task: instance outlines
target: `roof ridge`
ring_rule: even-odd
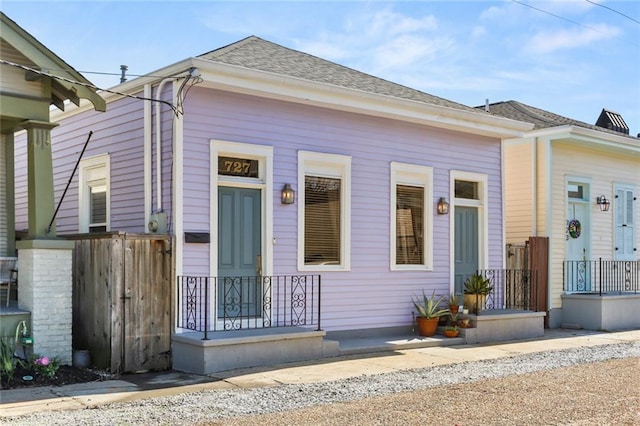
[[[201,59],[221,62],[244,67],[336,86],[394,97],[413,100],[428,104],[444,106],[455,109],[470,111],[476,111],[472,107],[376,76],[321,57],[254,36],[250,36],[242,40],[198,56]],[[260,49],[262,43],[270,49],[270,56],[258,55],[253,55],[251,45],[257,42],[256,48]],[[248,50],[243,53],[243,47]]]
[[[241,40],[230,43],[226,45],[204,53],[196,56],[198,58],[205,56],[214,57],[218,57],[229,52],[239,49],[245,45],[258,40],[263,40],[258,37],[254,35],[250,35]]]
[[[539,120],[543,121],[547,123],[559,125],[558,121],[545,116],[533,110],[532,108],[536,108],[519,102],[514,100],[511,100],[507,102],[515,109],[522,113],[530,115]],[[548,113],[557,116],[557,114],[550,112],[546,112]],[[563,117],[567,119],[575,121],[567,117]]]

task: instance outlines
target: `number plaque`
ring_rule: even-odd
[[[219,175],[236,176],[255,178],[258,178],[258,160],[228,157],[218,157],[218,171]]]

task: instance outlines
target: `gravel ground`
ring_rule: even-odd
[[[204,424],[268,424],[358,425],[423,423],[428,424],[490,424],[509,425],[513,424],[640,425],[640,342],[551,351],[493,360],[487,360],[360,377],[331,382],[231,390],[215,390],[101,406],[93,409],[51,412],[46,412],[4,420],[9,424],[22,425],[109,425],[156,424],[169,425]]]

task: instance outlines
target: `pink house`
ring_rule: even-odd
[[[89,105],[68,109],[52,118],[61,124],[52,131],[56,189],[60,195],[88,132],[94,132],[57,219],[57,234],[111,231],[171,234],[176,283],[172,357],[175,368],[207,372],[228,366],[191,367],[184,359],[195,356],[196,348],[216,346],[234,330],[233,338],[265,339],[240,329],[278,325],[280,320],[321,337],[351,333],[369,334],[410,330],[413,322],[412,299],[423,292],[440,294],[461,293],[463,280],[478,269],[504,268],[502,139],[521,137],[532,125],[492,115],[254,37],[248,38],[126,82],[103,94],[108,112],[97,114]],[[303,292],[309,303],[300,317],[294,302],[283,296],[289,314],[276,310],[276,288],[309,284]],[[27,199],[16,192],[16,229],[26,228]],[[202,284],[208,285],[207,295],[188,301],[189,292]],[[189,346],[187,336],[207,330],[213,333]],[[298,355],[274,357],[281,360],[313,356],[298,348]],[[15,169],[19,175],[25,152],[17,152]],[[234,296],[242,300],[237,306],[225,305]],[[263,340],[263,353],[276,350]],[[313,349],[329,353],[327,346]],[[298,290],[288,290],[289,298]],[[233,309],[239,317],[231,319]]]

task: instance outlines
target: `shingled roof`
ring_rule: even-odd
[[[253,69],[300,79],[332,85],[371,93],[416,101],[460,110],[477,112],[474,108],[438,97],[385,80],[326,60],[267,41],[255,36],[251,36],[237,42],[198,56],[197,58]]]
[[[576,126],[613,134],[631,137],[626,134],[580,121],[565,117],[554,113],[530,106],[513,100],[489,104],[489,113],[516,120],[528,122],[534,124],[534,130],[550,128],[569,125],[570,126]],[[487,106],[483,105],[475,108],[484,110]]]

